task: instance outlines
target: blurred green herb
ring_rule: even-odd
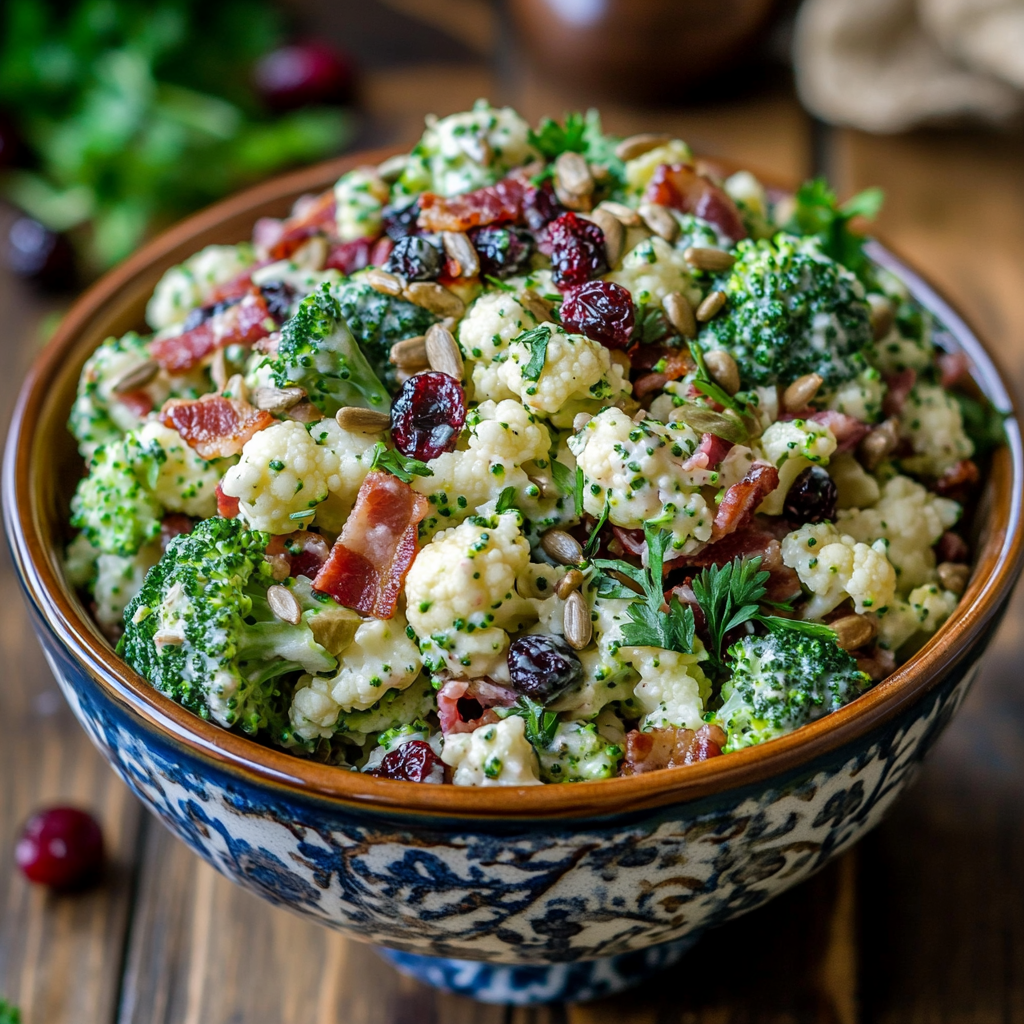
[[[973,443],[975,450],[975,457],[981,458],[995,448],[1006,443],[1004,423],[1007,414],[1000,413],[984,396],[980,399],[954,391],[953,396],[960,407],[965,431]]]
[[[20,1024],[21,1016],[19,1009],[2,998],[0,998],[0,1024]]]

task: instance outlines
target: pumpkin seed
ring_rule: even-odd
[[[274,584],[267,589],[267,600],[271,610],[278,619],[297,626],[301,620],[301,608],[294,594],[285,586],[278,584]]]
[[[464,365],[461,353],[454,337],[451,332],[439,324],[434,324],[428,330],[425,336],[425,349],[429,366],[433,369],[447,374],[457,380],[461,381],[464,374]]]

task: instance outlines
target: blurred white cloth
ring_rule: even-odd
[[[1024,112],[1024,0],[806,0],[798,14],[794,43],[798,90],[804,105],[823,120],[876,132],[898,132],[921,124],[976,119],[1005,124]]]

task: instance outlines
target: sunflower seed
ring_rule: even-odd
[[[265,387],[258,388],[252,393],[251,400],[253,405],[258,409],[272,413],[283,412],[295,406],[306,397],[306,392],[300,387],[294,386],[285,388]]]
[[[659,204],[649,203],[641,203],[638,212],[645,225],[655,234],[671,243],[677,235],[679,227],[678,223],[666,207]]]
[[[278,619],[297,626],[301,620],[301,608],[294,594],[286,587],[279,584],[274,584],[267,589],[267,600],[271,610]]]
[[[114,393],[121,394],[133,391],[145,386],[156,376],[160,369],[159,364],[154,360],[147,360],[124,373],[112,384],[111,388]]]
[[[616,218],[626,227],[636,227],[641,225],[642,221],[637,211],[622,203],[607,200],[598,205],[597,209],[606,211]]]
[[[445,251],[449,257],[457,263],[460,269],[460,276],[467,278],[477,276],[480,271],[479,257],[468,235],[463,232],[442,232],[442,239]]]
[[[519,305],[532,315],[538,323],[551,321],[553,305],[531,289],[525,289],[518,298]]]
[[[592,208],[591,196],[595,186],[594,180],[586,161],[580,154],[567,151],[559,155],[554,164],[554,184],[556,195],[562,203],[570,209],[587,211]]]
[[[613,269],[617,266],[621,257],[625,239],[625,229],[621,221],[608,211],[599,208],[588,215],[590,220],[600,228],[604,236],[606,259],[609,267]]]
[[[578,565],[583,559],[583,553],[582,548],[578,541],[565,531],[558,529],[551,529],[541,536],[541,547],[548,555],[556,561],[568,565]]]
[[[943,588],[959,596],[965,591],[972,570],[968,565],[949,562],[943,562],[938,565],[937,570],[939,581]]]
[[[566,641],[576,650],[582,650],[590,643],[593,632],[593,625],[588,604],[579,590],[575,590],[568,595],[563,612],[563,628]]]
[[[339,426],[346,430],[369,433],[382,432],[390,427],[390,417],[382,411],[359,407],[343,407],[336,413],[335,418]]]
[[[697,327],[693,309],[688,299],[681,292],[672,292],[663,299],[663,310],[670,323],[684,338],[691,339],[696,337]]]
[[[869,310],[869,318],[872,329],[874,341],[880,341],[889,333],[895,321],[895,311],[890,300],[884,297],[873,294],[868,296]]]
[[[425,336],[421,335],[403,340],[395,343],[390,350],[389,361],[400,368],[405,369],[420,369],[428,367],[428,363]]]
[[[234,374],[226,381],[220,391],[223,396],[245,402],[249,402],[249,391],[244,381],[244,377],[240,374]]]
[[[623,161],[631,160],[671,141],[671,136],[666,133],[641,133],[629,137],[621,141],[615,148],[615,154]]]
[[[387,295],[398,296],[402,294],[404,286],[402,279],[398,276],[377,268],[372,268],[366,272],[365,281],[374,289]]]
[[[585,577],[583,573],[577,569],[571,569],[556,582],[555,589],[556,594],[561,600],[566,600],[572,592],[578,590],[584,581]]]
[[[877,426],[861,441],[858,447],[858,452],[861,461],[870,472],[876,469],[881,462],[896,449],[899,441],[899,427],[896,419],[890,418]]]
[[[465,305],[461,299],[451,291],[435,282],[414,282],[404,289],[403,295],[407,300],[428,310],[442,317],[452,316],[460,319],[465,310]]]
[[[547,498],[552,497],[558,497],[561,493],[558,488],[554,485],[552,478],[544,474],[539,473],[535,473],[528,476],[529,481],[538,488],[541,497]]]
[[[726,296],[724,292],[716,290],[709,293],[702,301],[695,311],[695,317],[698,322],[703,323],[712,319],[723,307],[726,301]]]
[[[736,394],[740,386],[740,378],[737,364],[731,354],[723,350],[713,350],[704,354],[704,360],[711,377],[717,383],[730,395]]]
[[[845,650],[850,651],[863,647],[877,635],[877,627],[871,619],[861,615],[851,614],[830,622],[829,626],[836,634],[836,643]]]
[[[809,373],[792,382],[784,391],[782,399],[783,408],[787,412],[798,412],[805,409],[818,392],[823,382],[823,378],[815,373]]]
[[[428,330],[425,336],[425,349],[429,366],[434,370],[445,373],[459,381],[464,377],[464,365],[461,353],[452,333],[439,324],[434,324]]]
[[[683,255],[686,262],[696,269],[712,272],[721,272],[729,269],[735,264],[735,257],[723,250],[711,247],[697,247],[691,246],[686,249]]]

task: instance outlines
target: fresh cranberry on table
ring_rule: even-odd
[[[466,398],[461,384],[444,372],[432,371],[415,375],[406,381],[392,405],[391,418],[391,433],[397,449],[405,456],[427,461],[454,450],[466,418]]]
[[[561,322],[571,331],[582,334],[612,349],[624,349],[628,346],[635,322],[635,313],[631,293],[619,284],[597,280],[567,289],[560,311]]]
[[[784,509],[784,515],[795,522],[804,523],[814,523],[834,519],[838,495],[836,484],[825,470],[817,466],[811,466],[797,477],[787,494]]]
[[[429,783],[444,783],[444,764],[426,741],[419,740],[411,740],[386,754],[376,768],[369,770],[365,773],[374,776],[405,781]]]
[[[414,235],[407,235],[396,242],[384,265],[384,270],[402,277],[408,282],[433,280],[437,278],[444,264],[444,258],[440,249],[422,237]]]
[[[508,661],[512,687],[516,692],[545,705],[549,703],[583,679],[583,668],[578,656],[565,640],[556,635],[528,634],[515,640],[509,648]]]
[[[19,217],[9,228],[5,257],[7,265],[14,274],[39,285],[57,290],[69,287],[74,281],[74,256],[69,242],[64,235],[50,230],[39,222],[29,217]]]
[[[287,111],[314,104],[344,103],[351,99],[353,88],[353,70],[349,57],[333,47],[317,40],[282,47],[265,55],[256,65],[254,76],[256,88],[268,106],[277,111]]]
[[[72,807],[53,807],[36,813],[26,823],[16,845],[15,858],[20,869],[30,881],[60,890],[81,889],[98,878],[103,862],[103,842],[102,833],[96,820],[88,813]]]
[[[473,229],[469,234],[479,258],[481,274],[499,278],[505,278],[526,269],[533,247],[532,239],[527,230],[520,228],[490,225]]]
[[[597,224],[567,212],[552,222],[548,227],[554,283],[561,289],[581,284],[608,271],[604,243],[604,234]]]

